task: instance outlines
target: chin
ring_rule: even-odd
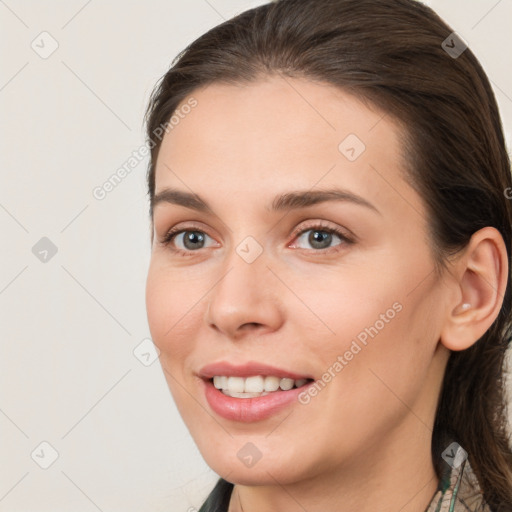
[[[201,451],[204,460],[213,471],[229,482],[241,485],[259,486],[264,485],[275,485],[276,481],[284,485],[306,478],[304,460],[299,457],[300,453],[296,452],[292,458],[285,457],[282,451],[277,454],[277,449],[273,449],[273,456],[267,456],[261,452],[261,458],[250,460],[251,449],[249,440],[244,449],[230,447],[226,447],[223,452]],[[256,452],[253,453],[257,457]]]

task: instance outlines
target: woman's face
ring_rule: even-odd
[[[431,430],[438,392],[448,351],[438,343],[447,303],[447,289],[436,276],[427,236],[426,212],[420,196],[404,181],[399,130],[389,117],[369,109],[349,95],[333,87],[304,80],[274,77],[241,86],[214,84],[193,93],[193,99],[164,137],[157,162],[153,244],[146,291],[147,314],[153,341],[161,352],[160,361],[177,407],[208,465],[227,480],[243,484],[290,483],[349,467],[354,475],[379,462],[408,460],[418,445],[430,450]],[[243,389],[257,391],[267,384],[266,396],[236,395]],[[279,385],[287,389],[291,377],[300,389],[270,391]],[[163,241],[170,229],[179,231],[166,246]],[[217,374],[216,384],[228,389],[220,392],[208,379]]]

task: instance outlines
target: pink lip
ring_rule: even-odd
[[[202,380],[203,387],[206,399],[212,410],[219,415],[228,420],[246,423],[260,421],[269,417],[293,403],[299,406],[298,395],[315,382],[311,382],[299,388],[293,388],[287,391],[278,391],[272,392],[267,395],[253,398],[239,398],[231,397],[226,395],[216,388],[210,380]]]
[[[206,400],[214,412],[226,419],[239,422],[254,422],[264,420],[293,403],[298,404],[298,395],[314,382],[309,382],[303,386],[286,391],[281,390],[272,392],[267,395],[253,398],[239,398],[227,396],[215,387],[211,379],[215,376],[231,376],[246,377],[258,375],[265,376],[271,375],[281,378],[290,378],[294,380],[307,379],[314,379],[309,375],[301,375],[293,372],[257,362],[251,362],[241,365],[235,365],[222,361],[204,366],[197,375],[201,377]]]
[[[202,379],[209,379],[215,376],[230,376],[247,377],[259,375],[264,376],[275,376],[281,378],[290,378],[295,380],[306,379],[311,379],[314,377],[310,375],[302,375],[258,362],[249,362],[242,365],[234,365],[227,362],[220,361],[215,363],[209,364],[203,367],[198,374]]]

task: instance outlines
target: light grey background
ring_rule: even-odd
[[[0,274],[0,512],[43,511],[119,511],[128,512],[191,511],[202,503],[217,477],[204,463],[174,405],[158,361],[147,366],[146,345],[136,349],[149,335],[144,298],[146,272],[150,258],[148,208],[145,185],[147,157],[132,168],[123,181],[100,201],[92,193],[144,145],[142,117],[150,91],[180,49],[211,27],[260,1],[213,0],[124,2],[120,0],[28,1],[0,0],[0,36],[3,63],[0,72],[1,165],[0,220],[2,243]],[[494,0],[429,2],[469,44],[491,78],[507,130],[508,144],[511,148],[512,104],[512,77],[510,65],[512,2]],[[45,236],[58,248],[54,256],[44,243],[33,254],[32,247]]]

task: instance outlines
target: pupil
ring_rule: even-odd
[[[331,241],[332,234],[324,231],[312,231],[310,236],[309,241],[313,247],[320,248],[320,249],[328,247]],[[316,246],[317,243],[320,243],[320,247]]]
[[[202,234],[198,232],[188,232],[184,238],[184,245],[189,249],[194,249],[198,247],[192,244],[200,242],[204,242],[204,238]],[[193,245],[189,245],[189,243],[191,244]]]

